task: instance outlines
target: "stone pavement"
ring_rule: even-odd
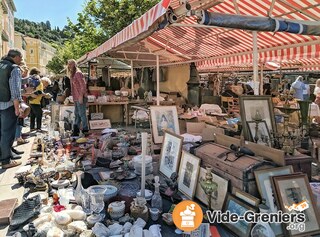
[[[24,154],[22,154],[22,165],[12,168],[6,170],[2,169],[0,169],[0,200],[3,200],[13,198],[18,198],[18,204],[19,206],[22,202],[22,198],[24,193],[24,189],[23,187],[19,185],[18,180],[14,177],[15,173],[18,169],[26,164],[31,152],[33,142],[35,138],[35,136],[33,137],[28,137],[29,143],[15,147],[15,142],[13,147],[20,151],[24,151]],[[3,237],[7,235],[8,230],[8,226],[0,226],[0,237]],[[22,132],[27,132],[25,130],[29,130],[29,128],[24,128]]]

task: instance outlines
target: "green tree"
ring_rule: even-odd
[[[59,49],[56,55],[47,66],[50,70],[56,73],[61,71],[66,63],[67,59],[73,58],[78,59],[86,53],[92,50],[107,40],[127,26],[133,21],[138,18],[156,4],[160,0],[147,0],[149,1],[141,0],[92,0],[87,2],[82,12],[78,14],[77,23],[72,23],[68,18],[68,26],[66,26],[59,32],[61,37],[66,40],[63,43],[63,47]]]
[[[160,1],[158,0],[151,0],[147,1],[143,0],[92,0],[88,2],[83,11],[84,14],[91,18],[96,25],[103,30],[108,39],[117,33],[130,24],[136,19],[142,15],[157,3]],[[80,22],[76,25],[79,29],[83,29],[83,22],[79,21]]]
[[[51,25],[50,21],[47,20],[46,23],[46,28],[51,31]]]

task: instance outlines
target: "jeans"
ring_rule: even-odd
[[[77,100],[75,103],[75,112],[74,110],[75,116],[75,124],[80,130],[80,126],[82,122],[82,130],[84,131],[88,131],[88,125],[86,111],[86,104],[87,100],[86,97],[83,101],[83,104],[80,104]]]
[[[22,126],[18,124],[17,123],[15,135],[15,139],[16,139],[21,137],[22,127],[24,126]]]
[[[30,104],[31,111],[30,114],[30,129],[34,129],[35,127],[35,120],[37,123],[37,129],[41,129],[42,119],[42,113],[43,115],[42,109],[40,104]]]
[[[10,163],[11,157],[12,157],[11,148],[13,144],[15,136],[16,129],[17,123],[17,118],[18,118],[15,114],[14,106],[12,106],[4,110],[0,110],[0,144],[1,154],[0,161],[2,164],[6,164]]]

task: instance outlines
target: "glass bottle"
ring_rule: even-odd
[[[160,213],[162,212],[162,198],[160,194],[159,187],[160,185],[159,180],[159,176],[155,176],[155,184],[154,182],[155,190],[153,197],[152,195],[151,206],[152,208],[156,208],[159,209]]]
[[[75,200],[78,205],[82,205],[82,197],[85,191],[82,185],[81,179],[82,175],[83,172],[78,172],[76,173],[77,181],[77,185],[75,190],[74,191],[74,196]]]

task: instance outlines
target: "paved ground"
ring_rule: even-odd
[[[21,167],[26,164],[27,161],[29,157],[35,137],[29,137],[28,139],[30,142],[26,144],[15,147],[17,150],[26,152],[22,155],[22,165],[10,169],[4,170],[5,169],[0,169],[0,200],[3,200],[11,198],[18,198],[19,203],[20,205],[22,201],[22,197],[24,193],[24,188],[17,183],[17,179],[15,178],[14,177],[16,171]],[[7,235],[8,227],[9,226],[0,226],[0,237],[3,237]],[[25,132],[30,129],[28,128],[27,128],[22,131]]]

